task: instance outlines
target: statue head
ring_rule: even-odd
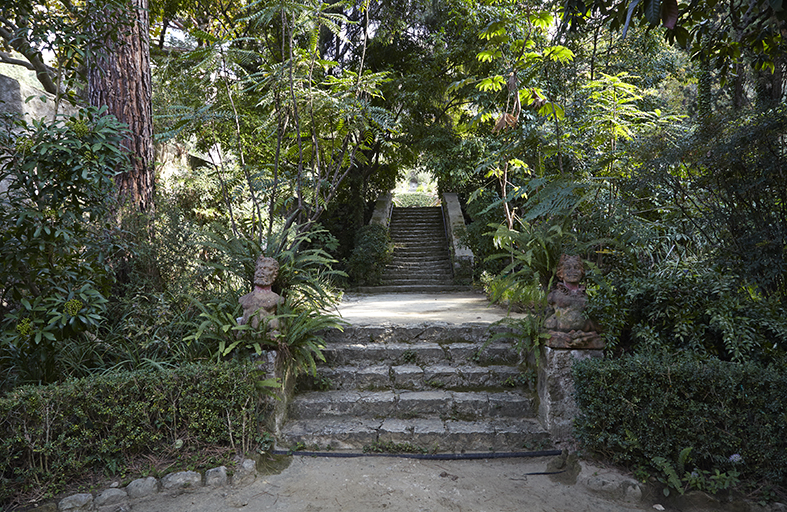
[[[556,273],[558,279],[563,282],[575,284],[579,283],[585,274],[582,259],[577,255],[573,255],[561,254]]]
[[[254,284],[261,286],[271,286],[276,279],[279,269],[279,264],[275,259],[261,255],[257,260],[254,277]]]

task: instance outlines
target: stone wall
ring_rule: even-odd
[[[454,279],[460,281],[472,281],[474,256],[472,250],[462,243],[461,238],[465,230],[465,223],[458,197],[456,193],[444,193],[442,203],[443,207],[443,211],[451,252],[454,275]]]
[[[27,122],[46,118],[51,120],[55,112],[55,97],[41,90],[36,89],[4,75],[0,75],[0,113],[11,113],[26,118]],[[75,108],[63,100],[59,107],[59,112],[69,114],[76,112]]]
[[[390,193],[383,193],[377,199],[372,217],[369,224],[379,224],[383,226],[387,229],[389,226],[393,205],[393,195]]]
[[[55,113],[55,101],[53,96],[41,90],[29,86],[5,75],[0,75],[0,115],[8,113],[25,120],[29,123],[34,120],[46,119],[53,120]],[[69,104],[64,101],[59,107],[59,112],[63,113],[72,114],[77,110]],[[3,181],[0,185],[0,193],[5,192],[8,187],[7,182]]]
[[[603,350],[571,350],[542,347],[539,364],[538,388],[539,402],[539,419],[543,426],[549,433],[554,443],[561,448],[571,447],[574,443],[573,430],[573,420],[578,411],[574,398],[574,386],[571,369],[574,362],[580,360],[593,357],[603,357]]]

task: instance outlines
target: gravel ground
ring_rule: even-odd
[[[609,470],[585,466],[577,484],[558,483],[556,477],[530,474],[548,471],[548,458],[449,461],[370,457],[348,459],[294,456],[287,468],[279,474],[259,475],[253,483],[241,488],[201,488],[173,493],[160,493],[134,502],[130,508],[135,512],[208,512],[242,510],[246,512],[277,511],[328,511],[361,512],[375,511],[430,512],[456,511],[493,512],[511,511],[524,512],[623,512],[653,509],[651,504],[637,499],[635,503],[625,503],[622,496],[613,496],[595,492],[581,482],[588,476],[610,475],[609,482],[616,482],[622,477]]]

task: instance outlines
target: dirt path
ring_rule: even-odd
[[[415,512],[420,511],[439,512],[448,511],[499,512],[506,511],[529,512],[622,512],[654,509],[645,501],[629,504],[608,499],[591,491],[581,483],[570,485],[555,482],[549,476],[527,474],[547,471],[548,458],[459,461],[443,461],[369,457],[349,459],[318,457],[293,457],[289,467],[277,475],[259,475],[254,483],[241,488],[200,488],[173,494],[161,493],[133,502],[131,509],[135,512],[209,512],[242,510],[246,512],[273,511],[331,511],[354,512],[385,511]],[[582,471],[606,472],[597,467]]]

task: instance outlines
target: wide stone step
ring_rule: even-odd
[[[387,269],[413,271],[426,271],[446,269],[450,274],[450,259],[434,257],[426,261],[410,257],[405,257],[399,256],[393,258],[391,262],[386,267]]]
[[[426,233],[432,233],[434,232],[442,234],[444,233],[444,224],[442,222],[428,223],[400,223],[389,226],[391,234],[399,236],[404,235],[408,235],[414,231]]]
[[[419,269],[404,267],[387,267],[383,273],[382,278],[387,281],[391,279],[396,279],[405,276],[416,279],[438,279],[442,281],[448,281],[448,284],[452,284],[453,275],[449,267],[443,266]]]
[[[387,269],[406,270],[433,269],[437,268],[442,269],[450,269],[450,262],[447,258],[439,259],[435,258],[427,261],[423,261],[415,258],[399,257],[395,257],[390,264],[386,266]]]
[[[402,242],[398,242],[394,239],[393,247],[395,251],[400,251],[404,249],[415,250],[422,250],[427,249],[434,250],[434,249],[448,252],[447,242],[441,241],[436,242],[429,239],[425,239],[420,241]]]
[[[458,346],[489,343],[491,348],[495,342],[506,343],[514,343],[516,339],[510,328],[504,325],[493,325],[471,322],[459,324],[435,321],[426,323],[394,326],[388,325],[369,325],[361,326],[353,325],[347,326],[342,330],[334,329],[326,330],[322,334],[329,348],[335,344],[357,344],[362,347],[371,344],[385,344],[392,345],[402,343],[412,346],[414,351],[421,346],[427,346],[431,343],[443,345],[449,344],[451,351],[454,343]],[[496,340],[489,340],[494,336]]]
[[[428,220],[424,219],[414,220],[408,220],[406,221],[393,219],[389,227],[391,231],[400,233],[410,229],[414,229],[440,231],[442,232],[445,229],[443,219],[439,218],[440,219]]]
[[[379,286],[363,286],[352,289],[360,293],[376,294],[387,293],[435,293],[458,292],[469,292],[473,290],[471,286],[465,285],[420,285],[415,287],[406,285],[384,285]]]
[[[415,280],[415,284],[424,284],[434,281],[447,284],[453,284],[453,277],[452,272],[445,266],[441,268],[436,267],[422,270],[418,270],[402,268],[387,268],[384,272],[382,276],[385,283],[390,284],[395,280],[400,279],[406,279]],[[422,281],[422,283],[419,283],[416,281]]]
[[[282,441],[285,446],[304,445],[307,449],[360,450],[375,443],[389,443],[406,444],[428,451],[461,453],[466,452],[504,452],[529,450],[535,447],[544,448],[550,446],[548,435],[535,420],[525,419],[498,418],[475,422],[446,419],[405,419],[391,418],[379,419],[343,417],[312,420],[295,420],[287,423],[282,433]]]
[[[440,389],[462,391],[481,391],[504,390],[516,385],[523,379],[518,367],[495,365],[482,367],[474,365],[461,366],[437,365],[419,366],[411,364],[399,365],[380,364],[371,366],[361,367],[355,366],[317,367],[317,381],[333,390],[356,390],[366,391],[399,390],[421,391]]]
[[[362,366],[388,362],[392,365],[414,364],[419,365],[458,364],[457,365],[474,363],[482,366],[497,365],[517,365],[519,355],[509,343],[491,342],[444,343],[426,342],[409,343],[405,342],[394,342],[386,343],[372,342],[367,339],[359,342],[352,341],[327,343],[323,353],[326,360],[325,364],[333,366]]]
[[[296,420],[351,416],[367,418],[396,418],[400,419],[431,418],[477,421],[494,417],[525,418],[535,418],[537,414],[537,407],[535,398],[526,394],[513,392],[479,392],[473,393],[439,390],[431,391],[397,392],[392,391],[374,392],[345,391],[313,392],[297,395],[289,407],[289,417]]]
[[[417,287],[430,286],[452,286],[453,284],[452,279],[435,279],[411,278],[405,277],[384,280],[382,283],[383,286],[408,286],[412,287],[419,286]]]
[[[396,257],[385,267],[388,269],[398,271],[419,271],[446,270],[449,274],[453,274],[450,270],[450,260],[445,258],[441,259],[434,259],[427,261],[423,261],[410,258],[406,258]]]
[[[448,250],[442,247],[438,248],[427,248],[407,246],[394,247],[393,256],[395,260],[400,258],[409,259],[413,261],[419,260],[425,262],[439,260],[450,260],[450,254]]]
[[[425,234],[420,236],[415,235],[403,237],[392,237],[394,247],[445,247],[447,243],[445,238],[439,238],[429,234]]]

